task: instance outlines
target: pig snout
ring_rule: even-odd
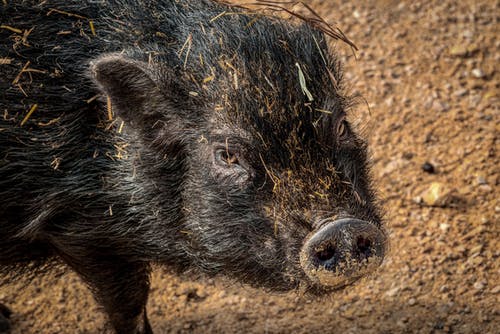
[[[304,271],[312,281],[321,285],[336,288],[350,283],[361,277],[373,272],[382,262],[386,249],[387,238],[385,232],[375,225],[366,221],[350,218],[341,219],[328,221],[312,232],[306,238],[300,254],[300,263]]]

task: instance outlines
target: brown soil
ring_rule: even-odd
[[[373,173],[387,212],[387,225],[390,233],[391,252],[378,272],[352,286],[321,299],[300,296],[295,293],[271,294],[217,280],[194,281],[156,270],[148,310],[155,333],[473,333],[500,333],[500,311],[499,172],[500,161],[497,155],[499,127],[498,65],[500,61],[499,1],[390,1],[308,1],[327,21],[336,22],[360,49],[356,58],[341,42],[336,46],[347,64],[346,75],[352,91],[360,93],[366,101],[359,104],[354,116],[359,117],[366,136],[370,141],[374,165]],[[49,276],[38,279],[25,290],[14,284],[0,288],[0,300],[13,308],[13,333],[93,333],[105,331],[105,320],[88,291],[73,273],[58,277]],[[424,172],[425,161],[433,165],[435,173]]]

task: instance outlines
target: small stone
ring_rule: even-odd
[[[496,98],[498,94],[496,91],[490,90],[491,91],[487,91],[483,96],[483,97],[485,100],[492,99]]]
[[[445,325],[442,320],[438,320],[434,325],[433,328],[437,330],[443,330],[445,326]]]
[[[472,229],[467,233],[465,237],[467,238],[471,238],[482,234],[486,231],[486,228],[484,226],[480,225]]]
[[[468,93],[468,89],[464,88],[462,88],[457,90],[452,94],[456,97],[461,97],[467,94]]]
[[[447,285],[442,285],[439,290],[441,293],[445,293],[449,291],[449,289]]]
[[[471,71],[472,76],[474,76],[476,78],[484,78],[485,76],[485,74],[481,69],[477,68],[476,68]]]
[[[400,290],[400,288],[398,287],[396,287],[391,289],[385,292],[386,296],[391,297],[393,297],[397,295]]]
[[[481,102],[482,98],[483,97],[479,94],[472,94],[469,98],[469,106],[471,107],[475,107]],[[481,89],[482,89],[482,86],[477,84],[475,84],[474,87]]]
[[[489,122],[490,121],[494,118],[493,117],[492,115],[485,115],[482,117],[480,118],[482,119]]]
[[[388,163],[386,165],[383,169],[381,173],[381,175],[382,177],[388,175],[389,175],[408,164],[408,162],[407,160],[399,159],[396,159],[392,160]]]
[[[474,33],[470,30],[465,30],[462,32],[462,36],[468,39],[472,39],[474,37]]]
[[[479,281],[475,282],[473,286],[475,288],[473,289],[479,290],[483,290],[485,287],[486,282],[484,281]]]
[[[489,315],[484,314],[484,316],[483,314],[481,318],[480,316],[480,320],[483,322],[489,322],[490,320],[488,316]]]
[[[408,305],[412,306],[416,304],[416,299],[414,298],[410,298],[408,301]]]
[[[413,201],[417,204],[423,204],[423,200],[421,196],[415,196],[413,199]]]
[[[492,191],[492,187],[486,184],[483,184],[479,186],[479,190],[483,192],[488,193]]]
[[[425,162],[422,166],[422,170],[427,173],[431,174],[435,173],[435,169],[434,165],[429,162]]]
[[[478,254],[482,251],[483,247],[483,245],[478,245],[470,249],[470,253],[471,255]]]
[[[467,262],[469,262],[473,265],[471,266],[477,267],[481,266],[483,264],[484,260],[484,258],[480,256],[477,256],[471,259],[473,260]]]
[[[487,184],[487,183],[486,179],[482,176],[478,176],[477,179],[478,186],[479,185],[483,185]]]
[[[402,154],[402,158],[406,160],[410,160],[414,157],[414,153],[412,152],[405,152]]]
[[[405,328],[407,327],[406,323],[402,320],[401,319],[397,321],[396,324],[397,326],[401,328]]]
[[[392,107],[394,104],[394,97],[390,96],[392,97],[390,97],[385,100],[385,104],[389,107]]]
[[[467,48],[465,45],[461,44],[453,46],[450,49],[450,53],[452,56],[461,57],[466,56],[468,52]]]
[[[445,207],[450,198],[450,190],[441,183],[437,182],[432,182],[428,189],[423,192],[421,196],[423,203],[429,206],[441,207]]]
[[[352,308],[348,308],[350,309],[346,309],[341,315],[346,318],[346,319],[351,320],[355,319],[355,310]]]
[[[449,230],[450,226],[450,224],[446,223],[441,223],[439,226],[439,227],[443,232],[447,232]]]
[[[446,112],[450,110],[450,105],[446,102],[438,100],[434,100],[432,105],[432,109],[437,112]]]

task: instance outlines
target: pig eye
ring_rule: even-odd
[[[338,137],[341,141],[342,140],[346,139],[348,132],[348,125],[347,121],[343,116],[339,121],[338,120],[336,132],[337,132],[337,139]]]
[[[225,147],[221,147],[213,151],[213,162],[215,165],[213,171],[213,175],[221,180],[221,181],[231,185],[237,185],[241,187],[247,186],[252,178],[255,176],[255,173],[249,164],[242,155],[240,151],[233,148]]]
[[[215,157],[217,161],[218,162],[225,165],[229,166],[234,165],[239,165],[239,161],[238,156],[236,153],[232,152],[227,149],[223,148],[225,149],[220,149],[215,152]]]

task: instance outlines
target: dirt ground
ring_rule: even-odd
[[[498,136],[500,132],[499,94],[500,32],[499,27],[500,1],[382,1],[318,1],[307,1],[320,15],[339,26],[358,46],[357,60],[345,45],[333,41],[346,64],[346,76],[351,92],[361,94],[363,98],[353,114],[370,143],[374,166],[373,174],[387,213],[386,218],[391,241],[391,252],[378,272],[350,287],[319,299],[301,296],[296,293],[272,294],[216,279],[194,281],[158,270],[154,274],[148,310],[152,326],[157,333],[500,333],[500,225]],[[0,287],[0,301],[12,307],[13,333],[99,333],[105,331],[105,320],[88,291],[74,274],[69,273],[59,277],[49,276],[35,280],[27,289],[21,290],[19,284]]]

